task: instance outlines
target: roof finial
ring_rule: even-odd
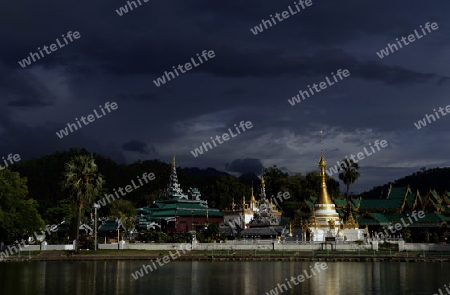
[[[176,159],[175,155],[173,155],[172,164],[173,167],[176,167]]]
[[[321,153],[323,156],[324,152],[324,143],[323,136],[323,132],[324,131],[320,130],[321,138]]]

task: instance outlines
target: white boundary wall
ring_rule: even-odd
[[[220,250],[263,250],[267,251],[272,250],[285,251],[303,251],[322,250],[321,243],[299,243],[291,242],[281,243],[269,241],[260,241],[255,243],[234,241],[226,243],[192,243],[192,250],[201,250],[205,251]],[[126,243],[121,240],[120,245],[116,244],[98,244],[98,250],[109,249],[113,250],[118,249],[145,250],[164,250],[168,251],[178,249],[186,243]],[[450,251],[450,244],[405,243],[399,240],[399,251],[414,251],[418,252],[423,251]],[[373,245],[359,245],[355,243],[339,243],[335,244],[338,251],[348,250],[346,251],[371,250],[378,250],[378,245],[377,241],[373,241]],[[30,245],[26,247],[22,247],[22,251],[35,251],[58,250],[74,250],[74,245],[46,245],[45,242],[41,245]],[[322,248],[325,249],[332,249],[329,244]]]

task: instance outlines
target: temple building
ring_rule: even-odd
[[[237,229],[235,230],[240,231],[246,228],[248,224],[252,219],[255,213],[257,213],[259,209],[258,201],[256,201],[254,194],[253,185],[251,189],[251,194],[249,203],[246,203],[245,195],[242,197],[242,201],[236,205],[233,197],[231,205],[229,208],[222,210],[224,217],[224,224],[231,227]]]
[[[364,239],[365,230],[360,228],[350,211],[346,223],[342,221],[344,216],[340,216],[337,210],[336,205],[329,196],[326,184],[326,172],[325,174],[326,163],[322,149],[321,157],[319,161],[320,177],[321,186],[318,198],[313,196],[303,202],[297,214],[297,224],[302,230],[302,241],[324,242],[328,238],[336,238],[334,240],[355,241]],[[307,209],[308,213],[303,209]]]
[[[305,240],[321,240],[316,236],[321,234],[312,228],[325,228],[324,220],[328,219],[326,213],[331,214],[328,218],[333,220],[336,225],[336,212],[340,220],[340,226],[337,234],[337,238],[344,236],[347,241],[358,240],[362,237],[372,236],[376,233],[382,232],[396,224],[402,224],[402,230],[387,230],[388,238],[405,238],[403,229],[407,228],[413,241],[420,241],[425,233],[436,232],[443,243],[446,237],[450,237],[450,193],[446,191],[441,194],[431,189],[422,195],[418,190],[413,191],[409,185],[405,187],[393,187],[392,183],[386,192],[382,192],[379,199],[363,199],[359,197],[353,197],[348,200],[339,198],[330,198],[335,209],[327,212],[320,210],[328,207],[322,205],[330,205],[327,197],[324,197],[325,192],[323,188],[326,185],[323,178],[323,173],[321,167],[321,175],[322,189],[320,197],[313,196],[303,201],[296,215],[296,225],[302,228],[302,232],[306,236]],[[424,217],[409,223],[409,219],[414,211],[424,211]],[[365,228],[363,234],[360,229],[356,233],[353,229]],[[321,159],[320,167],[326,163]],[[336,228],[330,231],[336,233]],[[333,206],[327,208],[333,209]]]
[[[242,203],[238,205],[234,204],[234,198],[229,209],[223,210],[224,216],[224,225],[221,229],[221,232],[231,236],[236,236],[237,232],[241,232],[242,237],[257,237],[262,239],[269,238],[274,238],[281,233],[283,228],[280,224],[282,214],[273,203],[272,198],[269,199],[266,195],[265,188],[265,182],[263,174],[261,178],[260,199],[257,201],[254,196],[253,185],[251,191],[250,202],[246,204],[245,197],[242,198]]]
[[[272,198],[267,198],[265,191],[265,182],[263,174],[261,177],[261,190],[260,199],[258,203],[258,208],[255,213],[253,217],[248,224],[249,227],[256,227],[277,226],[280,224],[281,218],[281,214],[273,203]]]
[[[430,190],[422,195],[418,190],[412,191],[409,185],[405,187],[393,187],[391,184],[388,191],[380,196],[380,199],[364,199],[358,198],[349,200],[353,205],[355,215],[359,223],[368,227],[371,232],[378,231],[380,227],[388,227],[398,223],[402,224],[406,223],[408,228],[416,238],[420,235],[426,232],[436,232],[442,237],[449,232],[450,224],[450,194],[446,191],[440,195],[434,190]],[[415,220],[412,223],[408,220],[414,211],[418,212],[423,210],[424,216]],[[397,232],[392,235],[397,236],[401,233]]]
[[[137,215],[138,230],[159,229],[166,233],[177,232],[196,231],[204,228],[213,223],[218,224],[223,221],[223,215],[221,211],[217,209],[209,207],[207,201],[202,200],[200,191],[196,188],[189,188],[185,195],[178,182],[175,159],[175,155],[173,158],[169,183],[163,194],[148,207],[137,208],[138,217]]]

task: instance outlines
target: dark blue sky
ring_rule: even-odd
[[[389,146],[360,161],[361,176],[351,191],[359,192],[417,171],[422,167],[449,167],[448,117],[444,116],[419,130],[413,124],[435,109],[450,105],[449,86],[450,3],[446,0],[426,1],[312,1],[312,5],[256,35],[249,30],[273,15],[294,7],[294,1],[149,1],[121,16],[115,12],[127,1],[40,1],[21,0],[2,3],[0,11],[0,91],[3,114],[0,120],[0,156],[18,153],[25,159],[75,147],[83,147],[122,162],[157,158],[169,162],[174,153],[180,166],[225,169],[235,172],[259,172],[260,165],[284,167],[285,171],[305,173],[316,169],[320,154],[320,130],[324,130],[325,155],[329,164],[361,151],[377,140],[386,140]],[[251,121],[254,127],[195,158],[190,152],[211,138],[225,133],[241,121]],[[55,134],[77,118],[91,114],[109,101],[118,103],[117,109],[61,139]],[[375,54],[397,39],[412,34],[427,22],[436,22],[440,28],[381,59]],[[301,90],[324,81],[339,69],[349,69],[350,76],[293,106],[287,102]],[[78,31],[81,37],[24,68],[17,63],[45,45],[49,46],[69,31]],[[158,87],[152,82],[174,66],[190,62],[205,50],[214,50],[214,57]]]

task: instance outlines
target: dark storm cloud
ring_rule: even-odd
[[[255,159],[247,158],[245,159],[236,159],[230,164],[226,164],[226,170],[230,172],[246,173],[261,174],[262,171],[264,167],[262,164],[260,159]]]
[[[24,153],[23,158],[42,155],[73,146],[84,147],[120,161],[159,158],[167,162],[176,153],[181,165],[223,169],[223,163],[230,163],[229,171],[260,173],[262,164],[282,166],[287,171],[304,173],[316,168],[321,139],[316,134],[322,128],[328,129],[325,148],[335,161],[376,139],[387,139],[396,149],[373,157],[367,164],[377,167],[361,171],[365,174],[354,187],[360,189],[385,179],[384,174],[392,180],[406,171],[430,162],[437,166],[447,163],[448,144],[442,141],[447,117],[417,132],[412,123],[439,106],[444,106],[450,74],[442,61],[447,59],[449,1],[437,1],[433,3],[400,0],[381,4],[375,0],[314,1],[312,6],[254,37],[250,30],[272,14],[286,10],[294,1],[264,1],[258,0],[213,2],[204,0],[147,2],[120,18],[114,10],[126,4],[127,0],[114,0],[81,5],[75,0],[42,2],[37,6],[29,0],[5,3],[0,11],[0,38],[5,45],[0,48],[0,92],[7,116],[0,119],[3,142],[0,151]],[[119,101],[120,108],[115,115],[60,140],[54,133],[74,118],[109,100]],[[198,158],[193,158],[189,151],[211,136],[221,133],[241,120],[249,120],[255,124],[251,131]],[[295,108],[288,105],[286,100],[310,83],[318,83],[338,69],[348,69],[351,75],[346,81],[310,98]],[[439,30],[384,59],[379,59],[375,53],[397,38],[409,34],[427,21],[439,22]],[[17,62],[44,45],[48,45],[67,31],[80,31],[81,38],[22,69]],[[184,64],[204,50],[214,50],[216,56],[158,89],[151,81],[180,64]],[[429,157],[426,145],[430,142],[441,142]]]
[[[127,94],[123,93],[119,95],[119,98],[123,100],[128,100],[145,101],[149,101],[158,99],[158,97],[154,94],[141,93],[139,94]]]
[[[84,148],[91,152],[93,152],[108,156],[120,163],[126,162],[124,156],[115,148],[104,148],[99,144],[93,140],[84,136],[82,132],[76,132],[62,139],[58,138],[54,131],[58,127],[52,126],[49,128],[39,126],[33,127],[28,126],[16,122],[9,116],[11,115],[7,113],[0,116],[0,127],[4,128],[0,136],[4,139],[0,145],[0,155],[11,153],[16,153],[20,154],[22,159],[29,159],[33,157],[39,157],[43,155],[52,153],[56,151],[68,150],[71,148]]]
[[[165,4],[155,4],[149,13],[155,16],[163,12],[168,12],[166,18],[152,18],[146,26],[140,27],[141,33],[148,32],[148,39],[139,34],[130,34],[129,28],[141,23],[142,12],[148,7],[140,7],[124,17],[134,16],[133,20],[106,15],[102,17],[115,33],[103,34],[99,27],[92,27],[82,33],[82,37],[77,44],[69,44],[73,49],[51,54],[58,57],[57,64],[74,66],[72,70],[80,74],[89,73],[89,64],[79,64],[80,55],[101,66],[105,71],[123,76],[148,74],[158,76],[180,64],[184,64],[202,50],[215,50],[217,56],[195,69],[195,73],[205,73],[220,77],[277,77],[285,75],[306,76],[328,75],[337,68],[348,68],[354,77],[375,81],[381,81],[393,85],[409,83],[421,83],[440,76],[432,73],[424,73],[399,66],[387,66],[382,63],[359,59],[340,49],[334,49],[301,56],[286,54],[285,49],[269,45],[270,41],[253,39],[247,27],[243,27],[238,31],[229,28],[226,18],[242,17],[242,24],[265,17],[267,13],[259,1],[255,1],[253,5],[246,4],[243,15],[234,9],[234,16],[223,14],[222,9],[229,12],[230,4],[221,3],[213,6],[202,1],[197,1],[199,8],[209,12],[211,20],[206,20],[204,16],[198,18],[196,22],[189,22],[177,30],[173,24],[178,16],[182,22],[186,17],[173,15]],[[344,36],[351,37],[357,32],[363,31],[373,34],[384,32],[387,26],[394,28],[401,24],[398,17],[389,18],[381,24],[375,22],[376,17],[369,5],[353,1],[351,10],[345,5],[315,3],[308,11],[279,25],[286,30],[298,27],[298,22],[311,25],[310,30],[302,36],[318,36],[329,41],[331,36],[339,36],[341,43]],[[213,24],[217,25],[222,35],[236,34],[236,42],[241,43],[244,38],[247,44],[267,44],[264,48],[258,48],[253,45],[247,48],[237,47],[228,40],[217,37],[217,32],[209,32],[207,28]],[[181,5],[176,8],[181,13],[201,13],[188,5]],[[391,7],[387,6],[384,10],[384,14],[395,15],[397,6]],[[56,61],[47,57],[37,62],[41,64],[56,64]],[[111,5],[98,5],[94,10],[118,8]],[[340,34],[328,32],[335,27],[342,27]],[[150,28],[163,26],[162,21],[166,30],[163,35],[161,31]],[[271,9],[279,10],[285,6],[271,4]],[[94,20],[89,20],[82,28],[93,25]],[[324,24],[320,26],[312,26],[313,21]],[[335,20],[338,26],[326,26]],[[324,28],[328,30],[326,37],[321,33]],[[126,2],[116,1],[114,5],[122,5]],[[73,19],[68,10],[63,13]],[[50,38],[49,34],[45,33],[45,39]],[[123,45],[123,40],[127,40],[127,45]],[[199,29],[205,32],[199,35]],[[249,12],[248,6],[254,8]],[[324,19],[318,19],[314,17],[319,16]]]
[[[145,154],[149,154],[148,148],[146,143],[136,140],[130,140],[130,141],[122,145],[122,149],[125,151],[138,152],[136,153]]]
[[[0,93],[6,98],[8,106],[32,107],[35,106],[48,106],[54,104],[56,98],[44,84],[36,79],[32,74],[26,71],[16,70],[9,70],[0,60]]]

